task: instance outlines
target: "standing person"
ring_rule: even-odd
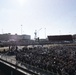
[[[61,68],[60,70],[59,66],[57,70],[59,75],[62,75]]]

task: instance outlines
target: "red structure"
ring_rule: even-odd
[[[48,36],[48,40],[51,41],[73,41],[72,35],[59,35],[55,36]]]

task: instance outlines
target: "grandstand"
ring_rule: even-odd
[[[54,36],[48,36],[48,40],[54,42],[52,41],[56,42],[56,41],[60,42],[64,41],[62,42],[69,41],[73,41],[72,35],[56,35]]]

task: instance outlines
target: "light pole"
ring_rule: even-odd
[[[61,30],[59,30],[59,35],[61,35]]]
[[[3,33],[3,28],[2,30],[2,35]]]
[[[46,37],[46,27],[45,29],[45,39]]]
[[[22,34],[22,24],[21,26],[21,36]]]

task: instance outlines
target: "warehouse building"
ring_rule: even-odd
[[[9,33],[7,34],[0,34],[0,41],[16,41],[24,39],[25,40],[30,40],[31,38],[31,36],[29,35],[24,35],[26,34],[22,35],[16,35],[18,34],[13,35]]]

